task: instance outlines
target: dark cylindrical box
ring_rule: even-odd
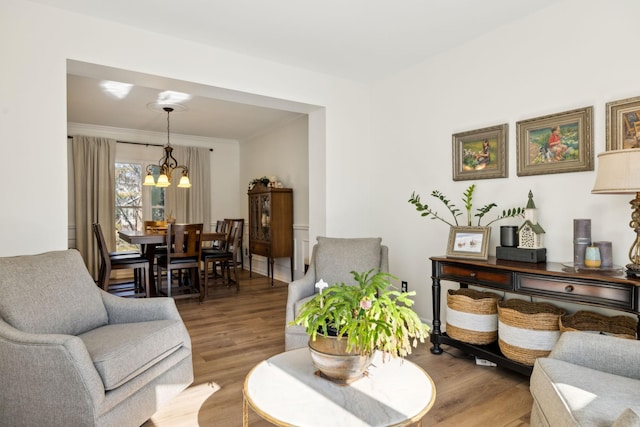
[[[500,226],[500,242],[501,246],[506,247],[517,247],[518,243],[517,232],[517,226]]]

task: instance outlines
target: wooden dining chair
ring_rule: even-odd
[[[242,221],[232,221],[231,226],[227,235],[226,241],[222,250],[208,251],[202,251],[202,260],[204,267],[204,285],[202,289],[202,300],[208,296],[209,282],[209,265],[211,265],[213,272],[216,272],[218,265],[221,269],[221,276],[216,276],[223,280],[228,286],[235,283],[236,291],[239,291],[239,278],[237,268],[238,264],[237,259],[238,252],[240,245],[239,241],[242,236]],[[231,274],[232,268],[234,273],[234,280],[231,279]]]
[[[97,241],[100,258],[100,264],[97,283],[103,290],[109,291],[111,270],[132,269],[134,274],[134,291],[136,294],[139,289],[143,289],[146,297],[150,297],[149,288],[149,261],[142,254],[133,252],[126,252],[121,254],[117,252],[109,252],[101,227],[99,223],[93,223],[92,228]]]
[[[239,218],[237,219],[225,219],[225,221],[234,222],[238,222],[240,227],[240,231],[239,242],[236,258],[235,260],[240,262],[242,270],[244,267],[244,256],[243,247],[244,225],[244,218]]]
[[[168,226],[166,239],[167,243],[166,252],[157,258],[157,278],[158,294],[165,294],[170,297],[179,298],[191,298],[200,297],[199,269],[203,228],[203,224],[170,224]],[[186,269],[190,271],[189,280],[185,280],[185,284],[181,280],[177,289],[176,287],[177,294],[172,295],[173,287],[173,271],[178,269],[178,276],[180,276],[180,271]],[[167,270],[166,277],[166,293],[162,289],[162,270]]]

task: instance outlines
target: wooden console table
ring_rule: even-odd
[[[458,282],[460,287],[477,286],[512,293],[607,308],[640,315],[640,281],[627,277],[622,273],[593,272],[568,268],[559,263],[529,263],[501,260],[491,257],[486,261],[455,259],[440,257],[432,257],[433,330],[430,335],[432,344],[431,353],[442,354],[441,344],[451,345],[473,355],[493,362],[526,375],[530,375],[532,367],[505,358],[500,352],[497,342],[489,345],[473,345],[453,339],[441,331],[441,280]]]

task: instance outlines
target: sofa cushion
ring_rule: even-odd
[[[177,320],[158,320],[146,322],[108,325],[90,331],[79,336],[84,343],[104,384],[105,390],[115,389],[179,349],[184,343],[184,326],[182,322]]]
[[[629,407],[637,404],[640,400],[640,381],[595,370],[560,360],[549,358],[540,358],[535,361],[536,366],[530,380],[531,393],[533,397],[544,410],[543,416],[550,425],[567,426],[610,426]]]
[[[315,249],[315,273],[316,281],[322,279],[330,285],[338,283],[355,284],[351,271],[355,271],[359,273],[366,272],[372,269],[380,269],[381,238],[336,238],[318,237]]]
[[[108,323],[108,316],[98,288],[89,273],[82,258],[77,250],[65,250],[34,255],[0,258],[0,316],[9,324],[22,331],[34,333],[51,333],[77,335]]]

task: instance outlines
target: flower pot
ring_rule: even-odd
[[[373,355],[362,356],[356,352],[346,352],[347,341],[345,337],[339,339],[336,337],[317,334],[315,340],[309,339],[309,347],[313,364],[320,372],[322,376],[336,383],[343,384],[348,384],[362,377],[370,365]]]

